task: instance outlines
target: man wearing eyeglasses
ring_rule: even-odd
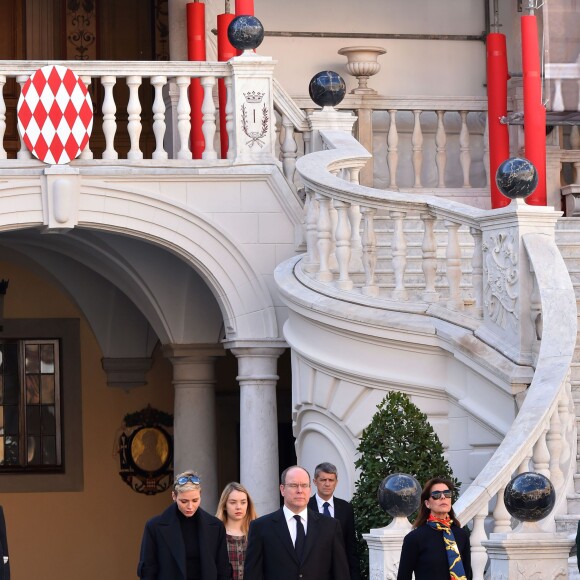
[[[253,521],[250,526],[244,572],[244,580],[298,580],[302,579],[325,580],[351,580],[340,525],[337,519],[326,517],[308,508],[308,503],[310,496],[310,474],[301,466],[291,466],[282,473],[280,489],[284,504],[281,509]]]
[[[310,498],[308,507],[326,516],[335,518],[340,521],[350,573],[352,580],[360,580],[360,565],[356,541],[354,512],[351,503],[333,495],[338,483],[337,467],[330,462],[323,462],[315,467],[313,483],[318,491]]]

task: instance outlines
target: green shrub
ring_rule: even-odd
[[[363,432],[358,449],[358,459],[354,462],[360,472],[352,502],[355,513],[357,533],[363,578],[368,578],[368,548],[362,536],[373,528],[383,527],[391,523],[392,517],[383,511],[378,504],[377,495],[379,485],[384,478],[394,473],[400,472],[413,475],[422,486],[430,478],[438,476],[451,479],[459,488],[459,482],[453,478],[451,467],[443,456],[444,448],[424,413],[412,403],[407,395],[397,392],[390,392],[377,407],[377,411],[368,426]],[[413,522],[416,513],[409,518]]]

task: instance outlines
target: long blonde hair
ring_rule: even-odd
[[[248,533],[249,527],[251,521],[257,518],[257,516],[253,502],[246,488],[241,484],[237,482],[230,482],[225,487],[221,495],[216,512],[216,517],[222,521],[226,526],[227,522],[227,515],[226,506],[228,498],[233,491],[243,492],[247,498],[247,509],[246,514],[242,523],[242,531],[246,537]]]

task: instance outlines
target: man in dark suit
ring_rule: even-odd
[[[316,494],[310,498],[308,507],[324,515],[335,518],[340,521],[350,572],[351,580],[360,580],[361,576],[355,531],[355,524],[353,507],[350,503],[334,496],[334,492],[338,483],[337,470],[336,466],[327,462],[318,465],[315,469],[313,482],[317,490]]]
[[[0,505],[0,580],[10,580],[10,567],[8,549],[6,527],[3,509]]]
[[[310,492],[310,476],[306,470],[298,466],[293,466],[282,472],[280,490],[284,500],[283,508],[253,521],[250,525],[243,580],[349,580],[350,576],[339,522],[331,518],[327,518],[307,508]]]

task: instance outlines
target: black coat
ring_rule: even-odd
[[[413,571],[415,574],[415,580],[449,580],[449,566],[442,532],[434,529],[426,524],[413,530],[406,535],[403,542],[397,580],[411,580]],[[467,578],[472,578],[469,534],[464,530],[452,524],[452,531],[460,553]]]
[[[6,528],[4,515],[2,507],[0,505],[0,580],[10,580],[10,563],[8,560],[5,565],[3,562],[3,558],[9,556],[8,549]]]
[[[281,509],[253,521],[250,525],[243,580],[349,580],[350,576],[339,522],[332,518],[324,517],[309,508],[304,552],[302,563],[297,558],[283,510]]]
[[[351,580],[360,580],[360,565],[355,530],[354,510],[351,503],[336,497],[333,498],[334,510],[334,517],[339,520],[341,526],[350,573]],[[308,507],[314,511],[318,511],[318,505],[315,496],[312,496],[309,501]]]
[[[141,547],[140,559],[137,572],[141,580],[186,580],[186,553],[180,523],[178,517],[178,507],[174,503],[161,514],[149,520],[145,527]],[[195,513],[199,516],[198,527],[202,580],[230,580],[232,576],[227,550],[226,535],[223,523],[200,508]]]

